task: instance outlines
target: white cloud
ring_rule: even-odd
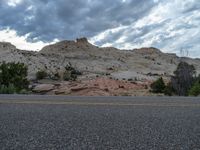
[[[8,5],[14,7],[22,2],[24,0],[8,0],[7,3]]]
[[[200,57],[199,46],[200,48],[200,43],[198,42],[200,39],[200,33],[199,26],[200,22],[199,17],[200,19],[200,13],[199,9],[193,9],[198,2],[197,0],[170,0],[166,1],[155,1],[159,3],[148,15],[133,23],[128,26],[121,27],[121,30],[116,30],[110,29],[106,31],[101,33],[93,38],[92,39],[94,43],[98,43],[98,41],[105,41],[101,46],[116,46],[123,49],[131,49],[141,47],[156,47],[160,49],[165,52],[171,52],[179,54],[180,49],[187,49],[190,53],[190,57]],[[117,33],[121,35],[117,39],[110,42],[106,42],[108,40],[114,38]]]
[[[0,30],[0,41],[5,42],[9,42],[16,46],[18,49],[29,50],[40,50],[45,46],[49,44],[55,43],[58,40],[54,40],[54,42],[50,43],[45,43],[40,41],[40,42],[31,43],[26,41],[26,37],[29,35],[25,36],[17,36],[17,35],[16,31],[7,29],[5,30]]]

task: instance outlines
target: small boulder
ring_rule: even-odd
[[[54,89],[55,86],[52,84],[38,84],[40,85],[36,85],[32,91],[38,93],[43,93],[48,92]]]

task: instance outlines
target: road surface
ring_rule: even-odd
[[[200,150],[200,98],[168,97],[76,97],[54,96],[34,96],[0,95],[0,149],[5,150],[78,150],[134,150]]]

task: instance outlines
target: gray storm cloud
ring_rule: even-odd
[[[100,46],[107,44],[121,48],[132,48],[146,46],[153,46],[162,49],[165,51],[178,53],[179,49],[184,48],[189,50],[192,54],[192,56],[200,56],[199,50],[200,46],[199,42],[200,36],[200,0],[100,0],[22,0],[15,5],[10,5],[7,0],[0,0],[0,30],[9,29],[15,30],[19,36],[26,36],[29,42],[43,41],[44,42],[51,42],[55,39],[61,40],[68,39],[73,39],[84,36],[89,38],[96,44]],[[119,28],[119,30],[113,31],[111,30]]]
[[[128,25],[142,17],[149,12],[154,5],[154,2],[150,0],[134,0],[130,1],[114,0],[116,1],[110,0],[74,0],[25,0],[20,3],[14,7],[8,5],[6,1],[2,1],[0,5],[0,19],[1,17],[0,24],[1,28],[8,28],[16,30],[19,35],[29,34],[29,40],[34,40],[51,41],[54,39],[73,39],[80,36],[84,36],[91,37],[107,29],[113,28],[122,25]]]

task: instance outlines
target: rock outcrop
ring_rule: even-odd
[[[52,84],[39,84],[35,86],[32,91],[36,93],[46,93],[54,89],[55,86]]]
[[[147,88],[150,83],[151,82],[144,82],[140,83],[135,82],[123,81],[107,78],[109,77],[99,77],[95,79],[90,79],[82,81],[70,82],[65,82],[63,81],[58,84],[46,83],[39,84],[37,85],[33,88],[33,92],[38,93],[52,95],[58,95],[85,96],[122,96],[122,95],[126,96],[143,95],[147,95],[151,93],[147,92],[150,90]]]
[[[76,41],[78,43],[86,43],[87,45],[88,41],[87,38],[83,37],[84,38],[77,38]]]
[[[50,74],[54,74],[58,72],[62,72],[66,65],[71,63],[73,67],[82,72],[81,80],[90,78],[93,79],[97,76],[108,76],[118,80],[126,79],[126,80],[130,79],[142,81],[150,80],[148,81],[154,80],[160,76],[165,78],[169,78],[173,73],[176,68],[178,63],[182,60],[194,65],[198,73],[200,73],[200,59],[182,58],[181,59],[174,54],[163,53],[159,50],[155,48],[145,48],[130,50],[119,50],[115,48],[111,47],[101,48],[94,45],[88,42],[87,38],[81,38],[74,41],[63,41],[44,47],[41,51],[37,52],[25,51],[19,50],[14,46],[9,43],[4,42],[0,43],[0,62],[4,61],[9,62],[23,62],[29,67],[28,74],[29,79],[34,79],[37,71],[42,70],[46,70]]]
[[[13,50],[17,48],[15,46],[8,42],[0,42],[0,50]]]

